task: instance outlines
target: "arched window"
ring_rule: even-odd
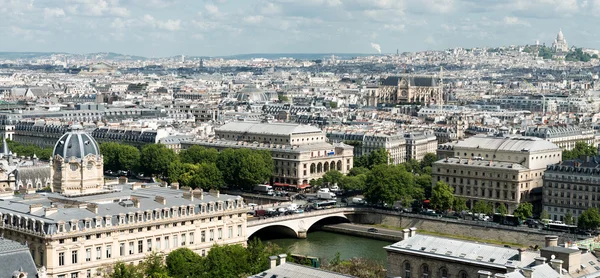
[[[405,274],[405,278],[409,278],[411,277],[410,272],[411,274],[411,266],[409,262],[405,262],[404,265]]]
[[[460,270],[458,277],[461,278],[468,278],[468,275],[466,271],[462,270],[461,272]]]
[[[443,267],[443,268],[440,269],[440,278],[448,278],[448,271],[447,269]]]
[[[425,278],[429,278],[429,268],[427,264],[423,264],[421,267],[422,277]]]

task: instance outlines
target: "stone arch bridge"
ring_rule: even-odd
[[[345,207],[341,208],[337,208],[320,210],[284,216],[275,217],[258,220],[247,221],[247,237],[249,238],[254,234],[259,231],[266,228],[278,228],[283,233],[293,237],[302,238],[306,238],[308,230],[316,223],[322,220],[328,219],[349,222],[348,215],[357,213],[360,209],[349,207]]]

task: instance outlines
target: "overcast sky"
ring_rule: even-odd
[[[373,44],[379,44],[383,53],[442,49],[456,47],[497,46],[516,44],[534,44],[536,40],[550,45],[561,27],[569,45],[600,48],[600,40],[596,32],[600,22],[600,0],[0,0],[0,51],[55,51],[77,53],[114,52],[152,57],[177,55],[212,56],[248,53],[377,53]]]

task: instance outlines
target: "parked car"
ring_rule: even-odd
[[[378,233],[378,229],[374,228],[370,228],[366,231],[374,233]]]

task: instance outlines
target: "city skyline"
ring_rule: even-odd
[[[451,0],[404,1],[328,0],[294,1],[290,0],[264,0],[257,2],[222,0],[196,2],[180,0],[121,0],[68,0],[62,1],[0,0],[0,15],[5,19],[0,26],[7,38],[0,51],[64,52],[77,53],[112,52],[149,57],[161,57],[178,55],[205,56],[222,56],[249,53],[390,53],[410,51],[435,50],[457,47],[473,47],[535,44],[536,40],[550,46],[560,28],[572,45],[600,49],[600,38],[581,27],[584,19],[589,27],[598,19],[594,16],[600,9],[600,1],[518,0],[495,1]]]

